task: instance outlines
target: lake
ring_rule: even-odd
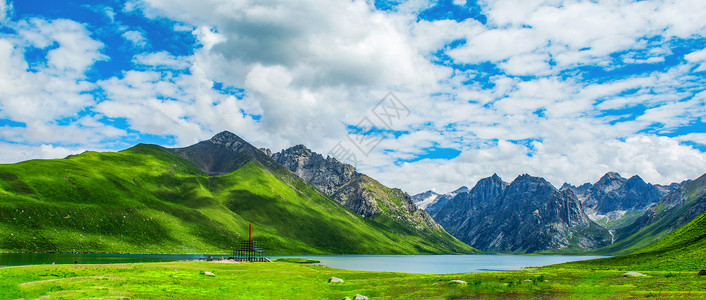
[[[332,255],[330,256],[275,256],[271,258],[292,257],[299,257],[320,260],[320,264],[333,268],[352,270],[401,272],[414,273],[439,274],[464,273],[496,271],[522,270],[527,268],[567,262],[600,258],[606,256],[580,256],[558,255]]]
[[[271,256],[271,259],[291,257],[296,257],[320,260],[320,264],[333,268],[352,270],[401,272],[416,273],[440,274],[519,270],[531,267],[574,261],[585,260],[604,257],[600,256],[537,255],[325,255],[319,256],[301,255],[299,256]],[[206,255],[137,254],[86,254],[20,253],[0,253],[0,266],[5,266],[35,264],[71,264],[75,263],[88,264],[130,263],[139,262],[164,262],[182,260],[194,260],[206,258]],[[211,255],[215,258],[226,257],[228,255]]]

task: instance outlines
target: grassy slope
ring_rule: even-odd
[[[605,299],[671,297],[704,298],[706,294],[703,287],[706,282],[705,276],[674,272],[645,272],[649,277],[625,278],[617,271],[550,270],[532,271],[498,272],[440,275],[351,271],[287,263],[252,263],[230,264],[210,262],[173,262],[163,263],[112,265],[53,265],[0,268],[0,299],[26,298],[33,299],[44,296],[69,299],[102,298],[175,299],[341,299],[359,294],[375,299],[448,299],[493,298],[566,298]],[[344,283],[328,284],[327,279],[333,276],[344,279]],[[467,285],[453,285],[448,282],[455,279],[464,280]],[[215,277],[202,275],[204,271],[214,272]]]
[[[467,252],[472,249],[464,245],[429,245],[423,238],[385,232],[307,185],[292,179],[281,180],[254,160],[232,173],[209,178],[188,161],[152,145],[139,145],[117,153],[86,153],[59,160],[36,160],[10,165],[0,165],[0,250],[18,252],[119,252],[142,253],[207,253],[226,252],[247,234],[247,223],[253,223],[255,237],[273,253],[416,253]]]
[[[636,253],[602,259],[567,263],[551,267],[631,270],[659,270],[682,271],[691,271],[695,274],[698,270],[706,269],[706,212],[691,222]]]
[[[466,245],[449,234],[441,226],[436,224],[430,216],[425,219],[426,213],[422,211],[411,213],[406,207],[408,203],[403,198],[403,193],[401,190],[387,187],[375,180],[363,174],[356,180],[360,180],[365,189],[372,194],[375,198],[379,207],[382,209],[382,213],[370,217],[368,220],[386,231],[400,235],[420,235],[426,237],[418,246],[446,245],[445,247],[459,248]],[[421,226],[412,226],[415,224],[428,224]],[[429,225],[428,221],[437,226]],[[481,251],[473,251],[477,254]]]
[[[702,205],[706,196],[706,177],[703,176],[698,179],[686,184],[688,200],[682,205],[666,210],[660,209],[665,205],[660,203],[655,207],[657,212],[656,215],[657,221],[638,231],[630,228],[639,224],[632,224],[623,228],[628,231],[637,232],[624,238],[613,244],[603,247],[591,252],[596,254],[617,255],[632,253],[644,248],[657,241],[671,232],[679,228],[680,225],[688,222],[684,218],[686,212],[694,207],[694,205]]]

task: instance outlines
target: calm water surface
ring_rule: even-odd
[[[320,260],[322,265],[334,268],[353,270],[440,274],[497,271],[519,270],[531,267],[574,261],[600,258],[604,256],[529,255],[349,255],[305,256],[271,256],[272,259],[288,257],[295,257],[315,259]],[[162,262],[182,260],[193,260],[206,258],[206,255],[167,255],[145,254],[46,254],[24,253],[0,253],[0,266],[39,264],[71,264],[75,263],[86,264],[126,263],[141,262]],[[226,255],[211,255],[215,258],[226,257]]]
[[[382,271],[416,273],[439,274],[518,270],[527,268],[567,262],[600,258],[606,256],[579,256],[557,255],[337,255],[333,256],[285,256],[289,257],[300,257],[321,260],[320,264],[330,267],[351,270]],[[281,258],[277,256],[272,258]]]

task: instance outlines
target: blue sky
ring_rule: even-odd
[[[706,2],[698,0],[641,1],[336,1],[236,1],[212,0],[197,2],[183,0],[73,1],[0,0],[0,162],[9,163],[36,158],[57,158],[87,150],[116,151],[142,142],[184,147],[228,129],[258,146],[277,150],[302,143],[322,154],[342,154],[332,150],[342,146],[355,156],[356,168],[387,184],[415,193],[430,189],[449,191],[495,173],[508,181],[523,173],[545,177],[554,184],[594,182],[605,172],[616,171],[627,177],[636,174],[653,183],[665,183],[698,177],[706,171]],[[406,108],[403,114],[379,118],[389,92]],[[366,123],[376,130],[360,130]],[[355,141],[369,141],[367,148]]]

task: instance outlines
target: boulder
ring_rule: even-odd
[[[624,277],[639,277],[644,276],[646,275],[636,272],[628,272],[621,275]]]
[[[214,276],[215,278],[215,274],[209,271],[205,271],[203,274],[207,276]]]
[[[363,295],[357,294],[356,294],[353,299],[356,300],[368,300],[368,297]]]
[[[462,280],[452,280],[448,283],[455,284],[459,284],[463,285],[467,284],[467,282]]]
[[[328,279],[328,283],[343,283],[344,281],[345,280],[335,277],[331,277]]]
[[[702,276],[706,275],[706,269],[703,269],[699,271],[697,275]]]

